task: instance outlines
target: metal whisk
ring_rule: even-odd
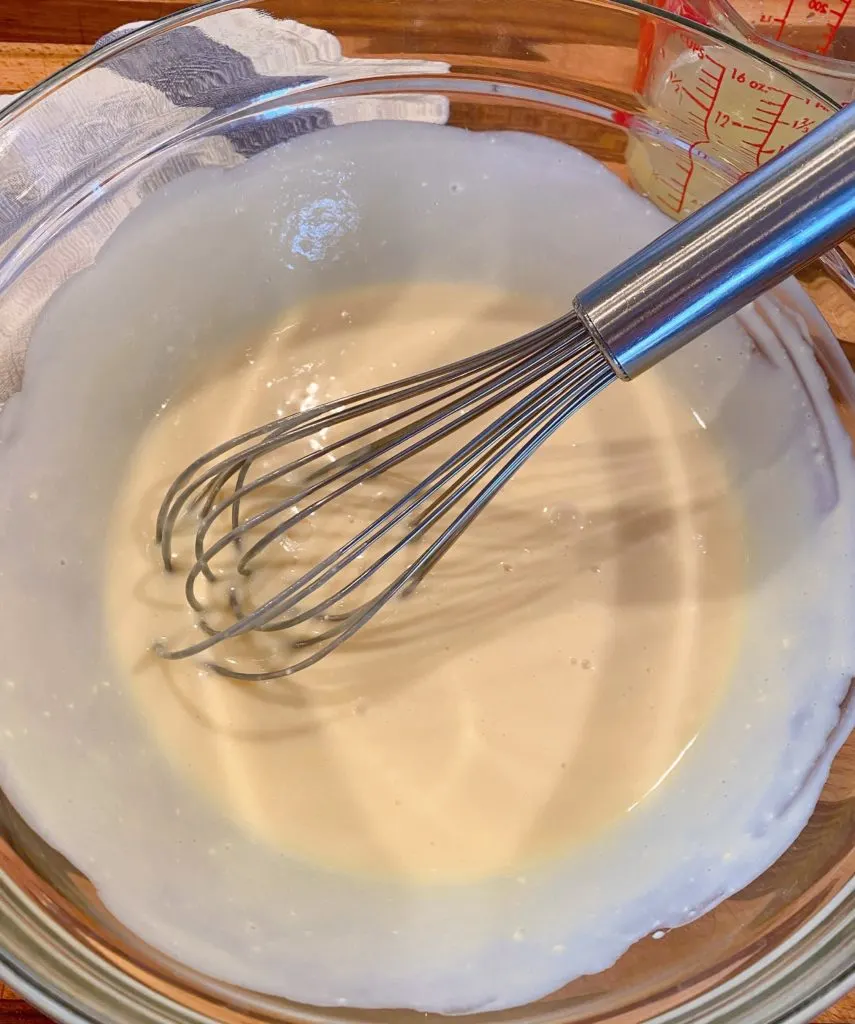
[[[172,550],[176,526],[193,516],[195,560],[186,575],[185,594],[204,636],[181,649],[155,648],[164,659],[196,656],[227,641],[253,634],[282,634],[281,665],[246,673],[222,661],[208,663],[211,670],[241,681],[264,681],[288,676],[314,664],[358,631],[393,597],[410,592],[431,570],[521,465],[576,411],[615,379],[631,380],[832,246],[855,229],[855,105],[841,112],[578,295],[570,313],[541,328],[478,355],[267,423],[207,452],[185,469],[168,490],[158,516],[156,534],[166,571],[174,571]],[[485,422],[456,450],[346,542],[275,593],[248,609],[241,580],[250,578],[266,551],[323,508],[337,509],[359,485],[378,479],[452,434]],[[226,589],[227,624],[214,626],[199,591],[203,581]],[[300,455],[299,443],[352,423],[352,431]],[[221,580],[213,564],[228,552],[232,573]],[[386,579],[397,558],[404,565]]]

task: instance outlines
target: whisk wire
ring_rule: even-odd
[[[223,484],[228,480],[228,471],[242,463],[246,457],[245,446],[261,437],[268,436],[251,454],[256,459],[287,442],[297,441],[359,415],[363,415],[395,402],[405,401],[443,383],[477,371],[486,366],[493,369],[511,362],[530,345],[534,352],[561,335],[574,315],[568,314],[547,325],[497,347],[436,368],[413,375],[403,380],[376,386],[316,408],[293,413],[245,432],[213,448],[186,467],[169,488],[159,511],[155,534],[167,571],[171,571],[171,552],[168,541],[175,524],[185,504],[196,490],[224,474]],[[240,449],[236,454],[185,487],[203,467],[236,449]],[[432,400],[441,401],[444,396],[440,394]]]
[[[406,543],[410,543],[427,530],[439,517],[435,515],[426,518],[403,540],[389,549],[375,562],[346,587],[341,589],[321,604],[276,626],[269,625],[274,618],[299,602],[303,590],[320,587],[359,557],[380,536],[399,523],[421,500],[432,495],[454,476],[460,463],[464,465],[483,451],[503,429],[538,410],[539,403],[532,408],[523,400],[484,430],[414,487],[380,517],[295,582],[239,622],[220,632],[205,630],[210,639],[173,653],[177,657],[200,653],[217,642],[254,630],[271,630],[293,626],[322,613],[349,594],[389,561]],[[191,587],[201,571],[198,560],[188,575],[188,600],[195,611],[203,611],[203,607]],[[285,528],[290,529],[299,521],[320,508],[321,502],[286,520]],[[228,534],[209,549],[208,557],[229,545],[230,539]],[[545,391],[540,400],[550,400],[556,383],[551,380],[538,391]],[[334,492],[325,502],[350,490],[352,485],[347,485]],[[382,471],[387,467],[381,466],[363,476],[362,481]]]
[[[552,352],[536,359],[523,377],[509,383],[507,373],[497,377],[488,389],[479,389],[476,397],[486,399],[473,405],[476,395],[468,394],[381,440],[362,447],[320,471],[313,484],[263,513],[245,520],[234,529],[236,536],[247,533],[292,507],[298,506],[315,493],[371,462],[379,455],[388,453],[426,428],[432,427],[453,413],[461,412],[460,416],[386,460],[366,470],[361,482],[379,476],[423,451],[504,402],[522,387],[532,383],[557,365],[563,357],[561,353]],[[237,567],[238,572],[245,573],[251,560],[289,530],[350,489],[352,485],[344,483],[339,489],[298,512],[269,532],[243,555]],[[241,490],[237,490],[213,510],[199,529],[196,539],[204,538],[213,523],[229,505],[264,487],[273,473],[258,478]],[[376,427],[369,428],[311,454],[311,460],[329,455],[344,444],[348,445],[369,433],[382,428],[381,424]],[[222,548],[213,546],[204,552],[197,542],[196,555],[197,561],[205,561]],[[408,410],[395,418],[399,419],[417,410]],[[498,390],[494,390],[498,382],[503,386]]]
[[[464,466],[485,451],[497,435],[501,441],[508,430],[539,411],[542,404],[551,400],[556,389],[572,371],[572,367],[550,379],[494,421],[415,486],[372,524],[273,599],[283,611],[300,600],[300,588],[308,586],[319,587],[358,558],[384,532],[396,525],[425,498],[433,495]],[[352,483],[341,486],[323,499],[293,515],[265,535],[260,544],[267,544],[351,489]],[[370,469],[359,480],[363,482],[384,472],[399,462],[407,459],[459,428],[459,422],[453,421],[438,432],[409,447],[397,457]],[[246,622],[247,630],[270,628],[266,612],[274,610],[272,603],[260,607]],[[211,557],[229,544],[231,538],[228,534],[202,555]],[[291,507],[317,488],[308,488],[278,508]],[[432,516],[421,528],[412,532],[407,540],[414,540],[437,520]],[[374,564],[377,569],[387,562],[400,548],[396,545]],[[241,526],[242,530],[269,518],[272,513],[268,512],[254,520],[248,520]],[[190,569],[187,583],[191,585],[201,570],[199,562]],[[202,610],[194,594],[188,593],[188,599],[195,610]],[[311,617],[311,613],[287,621],[287,625],[294,625]],[[333,603],[347,594],[339,591],[328,604]],[[490,405],[499,404],[507,395],[503,392]],[[346,592],[366,579],[361,576]],[[204,522],[199,532],[207,528]],[[559,360],[553,357],[552,364]]]
[[[328,625],[322,632],[289,640],[289,650],[318,649],[285,665],[246,673],[229,663],[209,663],[211,670],[241,681],[258,682],[287,677],[316,663],[363,627],[393,598],[411,593],[517,471],[572,413],[615,378],[614,370],[578,320],[569,315],[492,350],[263,425],[217,447],[189,465],[169,488],[158,516],[156,535],[165,569],[172,570],[174,529],[182,514],[195,514],[194,559],[185,580],[185,595],[204,637],[179,649],[157,648],[162,657],[176,659],[199,655],[224,642],[253,633],[280,633],[313,620]],[[220,580],[211,563],[230,546],[238,553],[233,571],[238,578],[252,577],[257,557],[300,524],[345,498],[356,487],[390,472],[491,411],[508,406],[356,534],[267,599],[246,611],[234,580],[228,584],[228,605],[233,621],[218,629],[208,619],[205,604],[195,590],[200,575],[215,585]],[[403,403],[410,403],[348,434],[251,477],[254,468],[293,445],[339,425]],[[465,504],[439,534],[375,594],[352,609],[340,611],[342,603],[367,585],[394,559],[444,521],[465,500]],[[254,508],[270,487],[298,476],[293,491],[257,513]],[[337,579],[383,541],[383,546],[366,567],[338,586]],[[211,532],[225,515],[230,528],[211,541]],[[254,504],[247,516],[242,511],[251,498]],[[407,530],[392,534],[406,522]]]
[[[294,649],[321,643],[326,644],[314,653],[282,669],[249,673],[213,664],[209,667],[218,673],[243,682],[260,682],[283,678],[304,670],[322,659],[360,630],[392,599],[418,583],[447,552],[513,475],[544,442],[574,413],[615,378],[610,366],[599,370],[595,378],[579,389],[553,413],[539,418],[546,421],[504,464],[455,519],[447,530],[394,581],[385,588],[374,598],[346,616],[344,628],[335,627],[319,635],[291,643]],[[498,455],[489,461],[479,479],[488,472],[503,456]],[[292,622],[302,621],[318,614],[320,605]],[[340,600],[344,593],[340,592],[322,604],[328,605]],[[459,500],[460,494],[455,492],[446,504],[450,507]],[[363,583],[378,567],[371,567],[358,582]],[[407,541],[400,541],[394,550],[399,550]],[[445,509],[438,512],[437,519],[444,513]]]

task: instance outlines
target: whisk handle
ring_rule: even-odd
[[[619,375],[629,380],[736,311],[855,231],[855,107],[854,103],[836,114],[579,294],[575,304],[580,316],[606,351]]]

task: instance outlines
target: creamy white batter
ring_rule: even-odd
[[[743,620],[743,537],[738,505],[709,436],[658,377],[649,376],[632,389],[616,387],[580,413],[518,474],[412,598],[304,675],[277,686],[247,687],[200,671],[201,659],[165,663],[149,650],[154,637],[194,640],[195,616],[184,599],[184,573],[164,574],[151,526],[170,482],[200,453],[270,419],[495,345],[550,320],[556,310],[478,286],[405,284],[332,297],[288,312],[282,325],[184,398],[167,405],[132,460],[113,526],[108,561],[109,633],[116,643],[117,659],[172,759],[189,769],[237,819],[287,852],[338,868],[437,881],[519,871],[595,836],[654,792],[696,737],[730,677]],[[357,532],[464,443],[461,431],[313,518],[261,563],[252,581],[261,601]],[[192,529],[174,540],[180,564],[192,565]],[[228,654],[244,672],[260,668],[244,643]],[[310,437],[297,454],[330,439]]]
[[[291,682],[243,691],[187,663],[167,666],[142,650],[146,636],[182,626],[173,582],[158,578],[144,541],[163,486],[197,451],[284,407],[350,390],[502,339],[565,308],[575,291],[664,228],[663,217],[584,155],[547,140],[407,124],[367,124],[302,137],[227,173],[200,171],[159,191],[118,230],[97,263],[52,299],[31,342],[23,392],[3,410],[0,450],[0,650],[0,781],[32,823],[92,878],[111,911],[146,940],[215,977],[307,1002],[454,1011],[516,1005],[609,964],[644,933],[683,922],[748,883],[790,843],[808,816],[834,751],[852,726],[838,713],[855,661],[851,579],[853,478],[850,446],[805,339],[824,330],[795,285],[713,332],[634,385],[616,383],[536,457],[414,600],[321,666]]]

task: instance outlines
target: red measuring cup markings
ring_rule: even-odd
[[[849,10],[852,0],[838,0],[834,3],[827,0],[789,0],[779,15],[772,12],[760,11],[758,18],[758,25],[761,29],[766,26],[774,29],[774,39],[785,42],[788,31],[821,19],[825,21],[824,32],[819,42],[812,47],[812,51],[824,55],[828,54]]]
[[[631,139],[627,161],[636,184],[672,215],[679,218],[711,198],[727,184],[715,166],[715,152],[725,150],[737,156],[745,174],[772,157],[831,114],[831,107],[807,91],[796,93],[787,78],[748,55],[664,23],[651,21],[640,42],[637,85],[646,105],[656,111],[657,120],[674,123],[682,143],[650,138]],[[694,5],[682,0],[667,0],[667,9],[700,22],[709,22]]]

